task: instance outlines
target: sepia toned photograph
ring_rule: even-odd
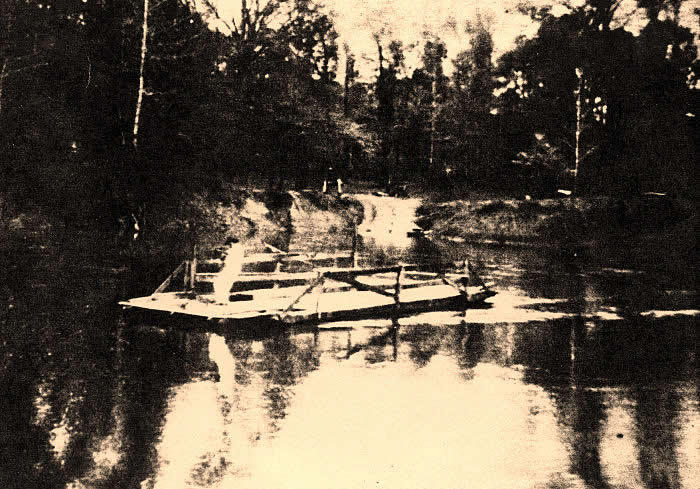
[[[700,383],[698,349],[698,113],[700,98],[700,3],[689,0],[0,0],[0,489],[700,489]]]

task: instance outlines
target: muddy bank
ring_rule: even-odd
[[[145,237],[148,241],[155,241],[154,245],[167,246],[176,249],[180,246],[184,247],[183,252],[189,252],[192,244],[197,244],[199,252],[209,255],[229,237],[235,237],[251,248],[259,248],[265,243],[287,251],[290,247],[293,235],[309,221],[314,221],[319,233],[345,233],[352,229],[353,220],[361,216],[361,205],[350,198],[310,191],[299,192],[291,191],[267,191],[245,188],[231,185],[219,190],[216,195],[195,195],[190,201],[175,208],[154,209],[153,231]]]
[[[190,255],[195,244],[200,257],[214,257],[227,237],[237,237],[248,247],[262,250],[264,242],[281,249],[334,245],[342,247],[351,244],[353,220],[361,220],[361,205],[351,198],[310,192],[267,192],[231,186],[215,195],[196,194],[188,202],[153,204],[142,213],[112,222],[88,219],[68,225],[48,209],[37,206],[20,208],[7,199],[0,199],[0,298],[4,304],[23,309],[52,308],[75,310],[73,302],[80,303],[79,308],[101,306],[107,296],[110,303],[127,295],[150,293],[183,258]],[[293,240],[300,227],[308,237],[309,233],[333,239]],[[66,294],[66,290],[80,289],[80,294]]]

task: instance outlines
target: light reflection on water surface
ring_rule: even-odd
[[[450,259],[467,254],[499,292],[489,308],[458,312],[430,313],[400,320],[398,329],[386,320],[343,324],[349,328],[258,334],[165,331],[149,324],[124,325],[109,315],[89,315],[79,342],[58,337],[42,348],[55,353],[40,372],[16,370],[13,378],[2,385],[15,395],[2,401],[14,424],[3,441],[26,461],[4,478],[5,487],[278,488],[458,488],[697,488],[700,453],[697,360],[697,316],[694,291],[665,277],[607,262],[570,267],[540,250],[450,249]]]

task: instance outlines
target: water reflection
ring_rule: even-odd
[[[569,334],[569,356],[570,362],[568,386],[554,397],[558,412],[558,417],[570,454],[572,472],[579,475],[586,484],[592,487],[601,488],[609,487],[608,483],[602,472],[600,448],[603,425],[606,420],[606,414],[603,402],[603,392],[587,388],[585,377],[581,375],[580,368],[583,359],[586,330],[586,326],[581,317],[572,319]]]
[[[206,338],[201,350],[208,353],[211,371],[170,389],[170,400],[167,413],[162,424],[162,435],[156,449],[158,470],[151,481],[154,487],[171,488],[196,486],[207,487],[232,483],[235,478],[245,476],[250,470],[252,452],[263,436],[273,437],[279,429],[278,423],[285,417],[292,395],[290,388],[317,366],[313,335],[300,335],[293,338],[285,333],[263,340],[243,340],[212,333],[202,333]]]
[[[455,330],[454,344],[459,366],[462,370],[473,369],[481,359],[485,351],[484,330],[484,326],[479,324],[468,324],[462,323]]]
[[[636,425],[635,436],[639,452],[638,455],[641,478],[647,488],[671,489],[681,487],[680,482],[677,450],[678,446],[678,425],[679,399],[677,393],[672,390],[648,389],[635,388],[631,394],[635,401],[635,417]]]
[[[696,488],[700,453],[695,298],[686,285],[643,269],[622,273],[630,267],[591,255],[586,263],[566,263],[542,250],[468,247],[446,250],[434,243],[410,250],[385,252],[385,260],[399,253],[433,254],[436,264],[467,258],[499,290],[491,308],[346,324],[344,329],[270,331],[257,334],[228,331],[177,332],[156,324],[126,323],[109,306],[85,308],[76,295],[59,301],[52,313],[24,311],[4,324],[0,402],[6,429],[0,430],[2,488],[85,488],[344,487],[615,488]],[[39,287],[34,305],[52,296]],[[661,317],[642,313],[652,310],[672,312]]]
[[[33,377],[24,362],[18,362],[6,369],[4,377],[0,383],[0,410],[4,414],[3,427],[0,431],[0,443],[2,470],[0,470],[0,484],[4,487],[38,487],[45,479],[47,483],[45,487],[60,487],[60,466],[53,457],[49,431],[42,426],[37,426],[33,422],[36,411],[33,394],[35,390]]]

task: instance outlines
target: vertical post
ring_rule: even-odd
[[[136,151],[138,142],[139,123],[145,90],[144,85],[144,68],[146,60],[147,50],[147,41],[149,33],[148,28],[149,0],[144,0],[143,7],[142,35],[140,53],[139,80],[139,85],[134,120],[133,129],[132,144],[134,149]]]
[[[471,282],[471,272],[468,260],[465,259],[463,262],[463,276],[460,281],[461,289],[460,291],[462,295],[465,306],[468,304],[469,298],[468,287]]]
[[[570,380],[572,386],[576,385],[577,363],[577,353],[581,344],[580,339],[577,329],[577,323],[582,321],[579,315],[578,317],[572,318],[570,333]]]
[[[318,279],[317,279],[320,283],[317,284],[316,291],[316,312],[317,320],[321,320],[320,302],[320,298],[324,291],[324,285],[325,279],[323,275],[319,271]]]
[[[194,243],[192,251],[192,258],[190,262],[188,273],[188,290],[193,290],[195,286],[195,281],[197,265],[197,245]]]
[[[0,113],[2,113],[3,105],[2,106],[3,97],[3,93],[4,81],[7,76],[7,67],[8,61],[6,57],[3,61],[2,69],[0,71]]]
[[[358,235],[357,230],[357,218],[353,216],[353,225],[352,248],[351,256],[352,260],[352,267],[356,269],[358,265],[357,252],[357,239]]]
[[[435,143],[436,121],[437,99],[436,101],[437,91],[437,70],[433,77],[431,88],[432,97],[431,106],[431,118],[430,135],[429,158],[429,165],[430,171],[434,171],[433,164],[434,166],[434,149]]]
[[[401,266],[398,271],[397,274],[394,292],[395,309],[398,311],[400,307],[401,280],[403,273],[403,266]]]
[[[190,260],[185,260],[183,270],[183,286],[185,290],[189,290],[190,269],[191,265],[191,264]]]
[[[347,330],[347,349],[346,358],[350,358],[351,353],[352,349],[352,341],[351,334],[352,330],[351,328]]]

